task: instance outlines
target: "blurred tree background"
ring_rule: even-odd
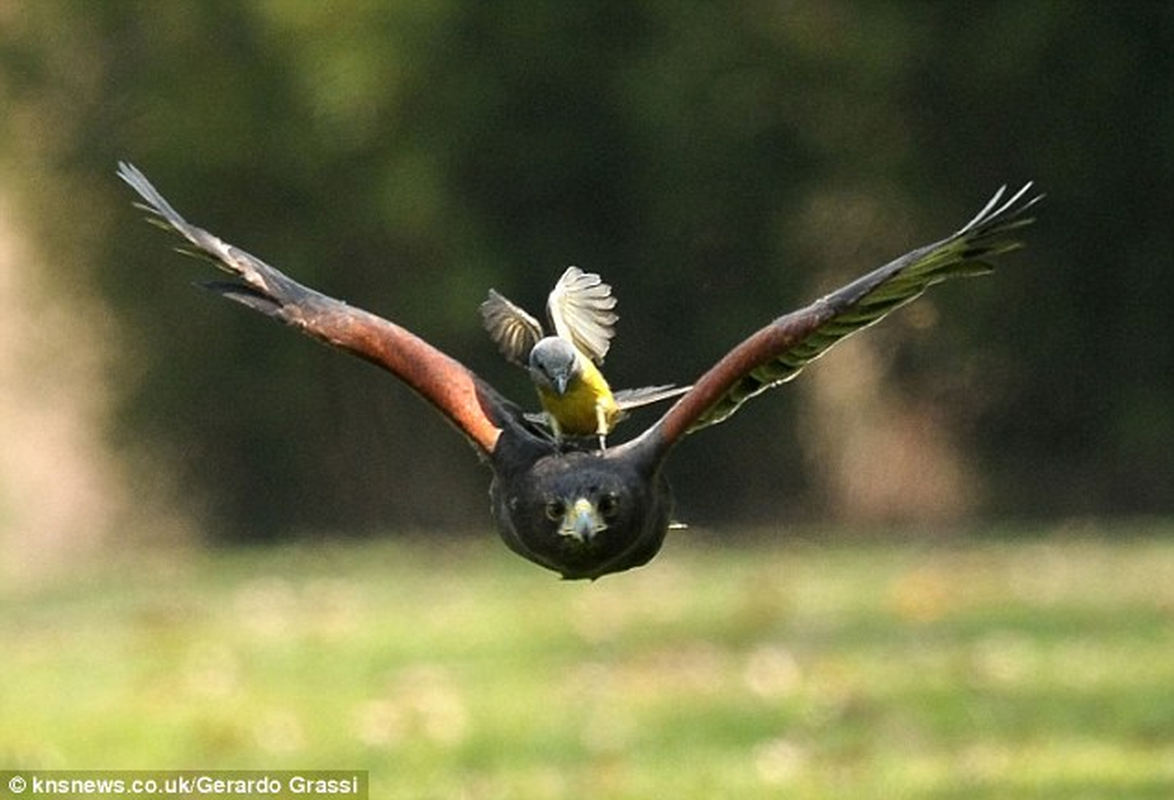
[[[169,252],[169,239],[143,223],[113,171],[117,158],[137,163],[184,215],[312,286],[400,322],[457,357],[520,401],[532,402],[527,376],[503,363],[481,329],[476,308],[491,285],[535,311],[566,264],[600,272],[615,286],[622,320],[607,368],[615,386],[691,380],[730,346],[771,318],[967,221],[999,185],[1033,179],[1048,196],[1023,252],[1001,260],[995,277],[946,286],[835,352],[792,385],[762,398],[729,422],[688,441],[670,467],[683,520],[708,527],[825,518],[861,523],[950,522],[981,516],[1167,515],[1174,511],[1174,236],[1174,4],[1061,2],[885,3],[854,0],[707,2],[407,2],[0,2],[0,375],[0,435],[0,527],[8,540],[50,523],[95,537],[140,519],[195,519],[212,537],[266,539],[304,532],[488,528],[485,470],[440,419],[389,376],[190,288],[211,271]]]

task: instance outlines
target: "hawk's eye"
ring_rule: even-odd
[[[564,501],[558,499],[548,500],[545,506],[545,513],[548,519],[555,521],[560,521],[565,517],[566,509],[566,505]]]
[[[619,499],[617,494],[613,492],[608,492],[601,495],[598,502],[597,507],[601,515],[606,518],[610,518],[615,516],[619,509]]]

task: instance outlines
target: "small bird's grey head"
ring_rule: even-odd
[[[581,371],[580,356],[572,343],[559,337],[545,337],[533,346],[529,358],[529,368],[532,379],[540,386],[548,389],[557,395],[563,395],[572,381]]]

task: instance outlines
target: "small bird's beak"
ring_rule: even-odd
[[[555,375],[551,376],[553,387],[557,395],[561,397],[561,396],[565,395],[569,377],[566,373],[560,373]]]
[[[580,498],[568,509],[560,529],[560,534],[571,538],[581,543],[588,543],[599,533],[607,528],[607,524],[601,518],[596,506],[585,498]]]

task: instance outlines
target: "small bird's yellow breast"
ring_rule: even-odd
[[[564,394],[560,396],[547,387],[539,387],[540,401],[545,411],[552,417],[561,433],[576,436],[607,435],[621,414],[609,385],[600,371],[589,359],[581,358],[581,373],[568,385]]]

